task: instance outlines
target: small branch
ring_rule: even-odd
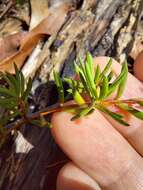
[[[82,108],[86,106],[89,106],[91,103],[91,101],[88,101],[84,104],[80,105],[74,102],[64,105],[63,105],[59,103],[57,103],[47,107],[47,108],[41,110],[31,114],[27,115],[26,120],[24,119],[26,118],[21,118],[21,119],[9,124],[6,126],[7,130],[7,134],[9,134],[12,130],[16,130],[20,128],[23,125],[27,123],[30,123],[26,121],[30,121],[40,117],[41,116],[45,116],[51,114],[55,112],[58,112],[67,110],[71,108]],[[102,101],[102,105],[108,105],[118,103],[125,103],[129,104],[134,103],[134,104],[138,102],[139,101],[143,101],[143,98],[138,98],[140,99],[135,98],[134,99],[116,100],[106,100]],[[95,101],[95,104],[99,104],[98,100],[96,103]]]
[[[83,107],[84,106],[89,104],[89,102],[86,102],[88,103],[82,105],[82,106],[77,105],[79,104],[73,103],[66,105],[62,105],[58,103],[54,104],[53,105],[48,107],[44,109],[31,114],[27,115],[27,120],[30,121],[34,119],[41,117],[39,116],[44,116],[52,113],[57,112],[71,108]],[[19,128],[20,128],[20,126],[27,123],[27,121],[23,118],[20,119],[14,122],[7,125],[6,127],[8,131],[9,134],[12,130],[15,130]]]
[[[14,4],[13,1],[10,1],[4,10],[0,15],[0,21],[2,19],[11,8]]]

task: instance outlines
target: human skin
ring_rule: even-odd
[[[141,51],[138,55],[135,61],[133,69],[134,70],[134,74],[139,80],[143,81],[143,51]]]
[[[64,152],[68,155],[72,162],[68,164],[60,171],[57,182],[57,190],[98,190],[99,188],[97,182],[102,190],[143,190],[143,157],[142,159],[143,151],[143,121],[131,116],[128,117],[128,122],[131,126],[127,127],[123,126],[109,117],[108,117],[97,110],[88,116],[81,118],[79,123],[70,120],[72,116],[70,113],[64,112],[55,113],[52,118],[52,133],[55,140]],[[127,99],[137,97],[143,97],[143,84],[130,74],[129,75],[125,90],[122,98]],[[94,59],[94,64],[100,64],[102,70],[109,59],[106,57],[98,57]],[[113,60],[113,70],[118,75],[121,68],[120,64]]]

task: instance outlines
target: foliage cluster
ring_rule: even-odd
[[[119,113],[111,110],[109,106],[114,106],[119,109],[140,119],[143,119],[143,113],[140,108],[143,106],[143,102],[142,99],[134,98],[135,99],[122,100],[121,97],[125,88],[128,74],[128,69],[127,62],[122,64],[122,68],[120,74],[116,77],[112,69],[112,59],[110,59],[102,72],[100,68],[100,65],[98,65],[94,68],[93,58],[88,51],[85,62],[80,58],[76,60],[74,64],[76,76],[79,76],[79,81],[74,78],[61,78],[59,73],[55,72],[53,73],[59,96],[59,102],[51,106],[37,112],[33,113],[29,113],[28,97],[32,87],[32,80],[30,79],[26,82],[22,73],[15,64],[15,76],[7,72],[1,74],[5,84],[0,86],[0,108],[1,112],[0,117],[0,142],[2,145],[11,131],[15,131],[24,124],[28,123],[40,126],[41,127],[47,126],[51,126],[48,121],[47,122],[44,116],[60,110],[69,111],[73,113],[73,117],[70,119],[73,120],[85,116],[91,113],[96,109],[108,115],[118,122],[125,126],[129,126],[129,123],[125,120],[125,116],[123,112]],[[69,99],[69,96],[75,101],[69,105],[65,104]],[[66,94],[65,92],[63,83],[68,83],[68,88]],[[114,92],[114,98],[110,98]]]

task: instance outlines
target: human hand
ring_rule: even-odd
[[[142,159],[143,151],[143,121],[125,113],[125,117],[130,125],[129,127],[123,126],[111,118],[102,114],[97,110],[88,116],[82,118],[76,122],[70,120],[72,116],[70,113],[63,112],[55,113],[52,118],[52,134],[56,141],[65,153],[68,155],[72,162],[64,167],[59,174],[57,186],[57,190],[99,190],[98,183],[102,190],[143,190],[143,157]],[[143,84],[130,74],[129,75],[125,90],[122,98],[126,99],[138,97],[143,97]],[[94,60],[96,64],[100,64],[103,69],[108,59],[107,57],[98,57]],[[114,60],[113,65],[114,72],[118,75],[121,68],[119,64]]]

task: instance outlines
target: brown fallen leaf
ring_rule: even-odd
[[[4,59],[2,60],[0,56],[0,71],[7,71],[13,73],[14,71],[13,63],[15,63],[19,69],[23,64],[23,63],[28,55],[32,52],[33,49],[40,39],[44,37],[46,35],[51,35],[55,33],[60,29],[64,22],[66,18],[67,14],[71,9],[71,4],[69,3],[65,3],[56,7],[49,9],[48,17],[46,18],[38,25],[32,30],[29,32],[27,34],[24,39],[22,39],[19,50],[16,51]]]
[[[39,0],[41,1],[37,0],[30,0],[31,8],[31,17],[30,26],[30,30],[31,30],[35,27],[44,19],[48,16],[48,1],[46,0]]]
[[[11,34],[11,35],[1,38],[0,39],[0,50],[1,54],[0,57],[0,61],[4,59],[8,56],[16,52],[19,47],[20,44],[23,38],[26,36],[27,32],[18,32],[14,34]]]

